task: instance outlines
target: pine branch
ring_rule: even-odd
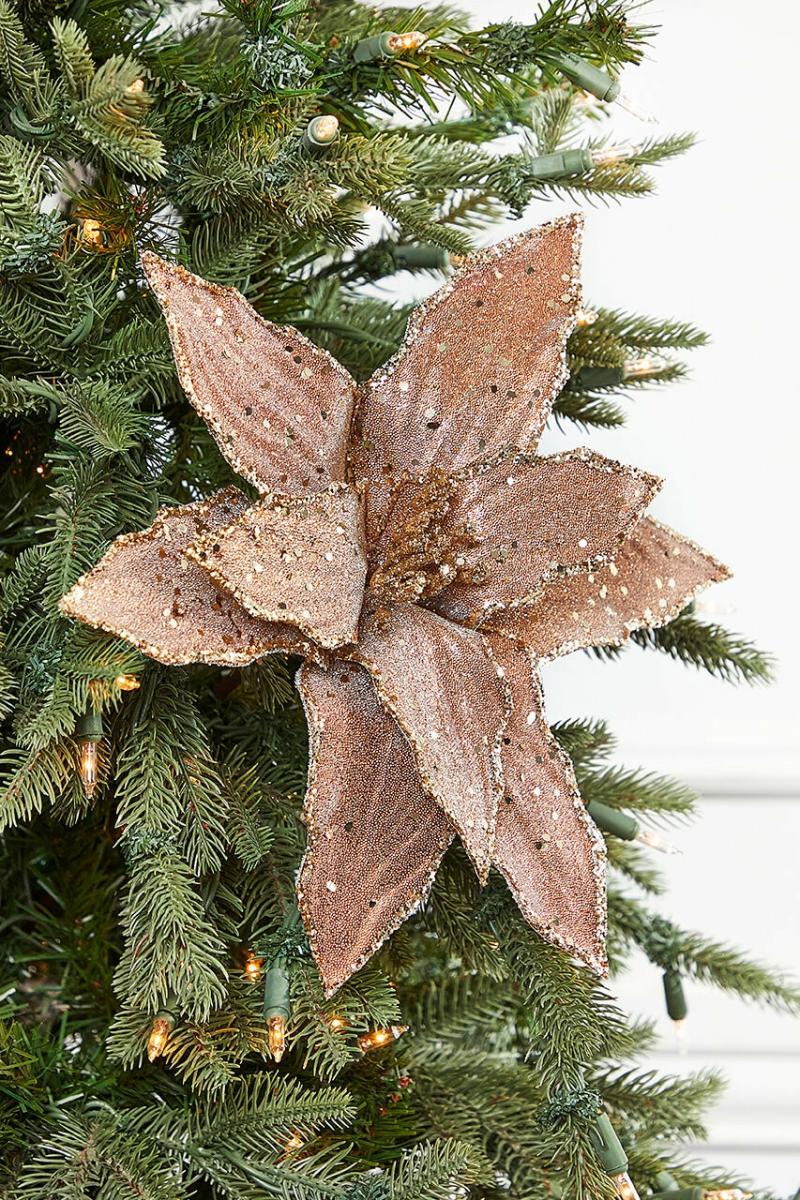
[[[654,629],[633,631],[631,641],[644,648],[656,649],[681,662],[704,670],[727,682],[767,683],[772,679],[773,665],[771,657],[758,649],[749,641],[728,631],[720,625],[699,620],[690,609],[667,624]]]

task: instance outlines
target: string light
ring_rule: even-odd
[[[359,1048],[365,1053],[384,1046],[399,1038],[408,1031],[409,1026],[393,1025],[386,1028],[380,1028],[361,1035],[357,1038]]]
[[[274,1061],[280,1063],[285,1053],[287,1045],[287,1023],[284,1017],[277,1015],[267,1019],[267,1035],[269,1051]]]
[[[341,1031],[347,1028],[347,1023],[344,1018],[336,1014],[324,1016],[325,1022],[330,1029],[335,1032]]]
[[[99,783],[100,765],[98,745],[104,735],[101,713],[91,705],[76,726],[76,735],[78,739],[79,755],[79,769],[84,792],[87,798],[91,800]]]
[[[597,1114],[594,1121],[588,1128],[589,1137],[602,1167],[614,1183],[617,1195],[623,1200],[639,1200],[638,1193],[628,1173],[628,1158],[606,1112],[601,1109]]]
[[[305,148],[313,152],[320,152],[328,149],[337,139],[339,135],[339,120],[334,114],[324,114],[315,117],[310,120],[305,128],[302,141]]]
[[[289,980],[285,959],[282,954],[276,958],[268,969],[265,983],[263,1011],[267,1026],[267,1038],[269,1051],[275,1063],[280,1063],[285,1053],[287,1045],[287,1028],[290,1015]]]
[[[636,819],[627,813],[609,806],[599,801],[591,800],[587,806],[587,811],[601,830],[627,841],[636,841],[662,853],[675,854],[680,853],[679,849],[648,830],[643,830]]]
[[[120,691],[129,692],[139,689],[141,685],[137,677],[130,674],[120,674],[114,678],[114,684]]]
[[[621,91],[619,81],[604,71],[575,54],[565,53],[554,57],[553,61],[558,70],[575,86],[604,102],[615,103],[639,119],[645,121],[653,121],[652,117],[639,111]]]
[[[391,53],[398,54],[419,49],[426,40],[426,35],[418,31],[413,31],[400,34],[388,34],[388,45]]]
[[[614,1182],[617,1196],[622,1200],[640,1200],[639,1195],[636,1188],[627,1172],[623,1172],[615,1176],[612,1176],[612,1181]]]
[[[752,1194],[737,1187],[707,1190],[698,1185],[681,1187],[677,1183],[673,1176],[668,1171],[661,1171],[656,1177],[656,1190],[652,1200],[752,1200]]]
[[[101,222],[93,218],[85,218],[81,220],[79,237],[81,241],[88,245],[101,248],[104,244],[104,230]]]
[[[147,1055],[150,1062],[154,1061],[163,1053],[175,1024],[175,1017],[170,1013],[162,1011],[154,1019],[151,1026],[147,1044]]]
[[[244,966],[243,972],[246,979],[251,983],[256,983],[261,979],[263,960],[250,951],[247,956]]]
[[[356,45],[353,52],[353,58],[356,63],[364,63],[384,58],[390,58],[419,49],[426,40],[426,35],[418,31],[413,31],[402,33],[388,31],[361,40]]]
[[[592,325],[596,322],[598,315],[597,313],[590,310],[580,309],[577,315],[576,322],[577,327],[584,328]]]
[[[304,1144],[304,1140],[298,1132],[294,1132],[290,1137],[285,1144],[285,1153],[290,1154],[295,1153],[302,1148]]]
[[[144,93],[145,87],[144,80],[138,77],[127,86],[126,90],[127,94],[136,95]]]
[[[638,379],[647,378],[664,370],[671,364],[661,356],[651,355],[629,360],[624,365],[624,379]]]
[[[670,1018],[675,1024],[676,1032],[680,1032],[688,1013],[688,1008],[681,975],[675,967],[667,967],[663,973],[663,984],[667,1013]]]

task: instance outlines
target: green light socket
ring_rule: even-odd
[[[688,1013],[688,1006],[685,995],[682,978],[679,971],[670,967],[663,972],[663,983],[667,1012],[672,1021],[681,1021],[685,1019]]]
[[[525,163],[525,172],[532,180],[552,180],[589,173],[594,168],[594,162],[591,150],[577,148],[537,157],[529,160]]]
[[[99,742],[104,737],[104,732],[101,712],[91,706],[78,721],[75,728],[75,733],[78,738],[85,741]]]
[[[574,378],[578,386],[585,390],[590,390],[617,387],[622,385],[625,381],[625,370],[621,367],[593,367],[587,366],[579,369]]]
[[[446,269],[449,265],[449,254],[443,247],[427,243],[420,243],[411,245],[395,246],[394,251],[395,264],[398,270],[412,269]]]
[[[280,955],[268,968],[265,981],[263,1011],[264,1018],[281,1017],[288,1021],[291,1014],[289,991],[289,977],[286,967],[286,959]]]
[[[608,1116],[605,1112],[601,1111],[598,1115],[593,1125],[588,1128],[589,1137],[603,1169],[612,1177],[626,1173],[628,1169],[628,1159]]]
[[[322,114],[310,119],[303,133],[302,142],[305,149],[316,153],[323,152],[330,148],[339,137],[338,122],[332,115]]]
[[[357,63],[364,63],[384,58],[390,58],[394,55],[391,46],[391,39],[398,35],[390,31],[385,32],[363,39],[356,44],[353,53],[353,60]]]
[[[592,801],[586,806],[589,814],[601,830],[627,841],[634,840],[639,833],[640,827],[637,821],[628,814],[597,801]]]
[[[554,62],[560,71],[574,84],[602,101],[612,102],[618,98],[621,89],[618,81],[604,71],[576,55],[566,53],[555,57]]]

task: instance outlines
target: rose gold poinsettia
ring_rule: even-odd
[[[532,453],[566,375],[565,348],[579,304],[577,265],[581,221],[572,216],[479,252],[415,314],[401,352],[360,389],[334,360],[295,331],[263,321],[236,291],[211,284],[149,254],[143,264],[167,320],[182,385],[234,469],[261,493],[255,504],[233,487],[195,504],[163,510],[149,530],[123,536],[61,602],[62,611],[127,639],[161,663],[245,664],[275,650],[304,656],[298,680],[310,727],[310,768],[305,810],[309,843],[297,890],[313,951],[329,993],[349,977],[422,901],[448,843],[457,833],[483,881],[492,865],[504,874],[525,917],[538,932],[602,973],[605,968],[604,843],[581,802],[572,770],[545,722],[536,663],[581,646],[611,643],[672,618],[699,589],[727,574],[720,564],[688,541],[642,515],[659,485],[654,477],[583,450],[544,458]]]

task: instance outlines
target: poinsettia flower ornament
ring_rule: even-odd
[[[695,545],[643,515],[660,481],[585,450],[543,458],[532,453],[566,375],[565,347],[581,300],[577,264],[582,219],[571,215],[469,257],[449,282],[415,312],[400,353],[360,388],[334,359],[295,331],[263,320],[237,292],[205,281],[149,253],[142,257],[147,276],[165,314],[182,385],[232,467],[260,493],[255,503],[233,487],[192,505],[163,509],[150,529],[122,536],[61,601],[62,611],[128,640],[161,663],[245,664],[276,650],[303,656],[298,682],[310,729],[310,764],[305,809],[309,845],[297,885],[300,906],[317,963],[329,994],[358,969],[424,898],[449,841],[458,834],[482,881],[493,865],[503,873],[525,918],[541,934],[603,974],[605,967],[605,845],[580,798],[572,770],[545,723],[537,663],[580,647],[610,643],[673,618],[699,589],[726,576],[725,568]]]

